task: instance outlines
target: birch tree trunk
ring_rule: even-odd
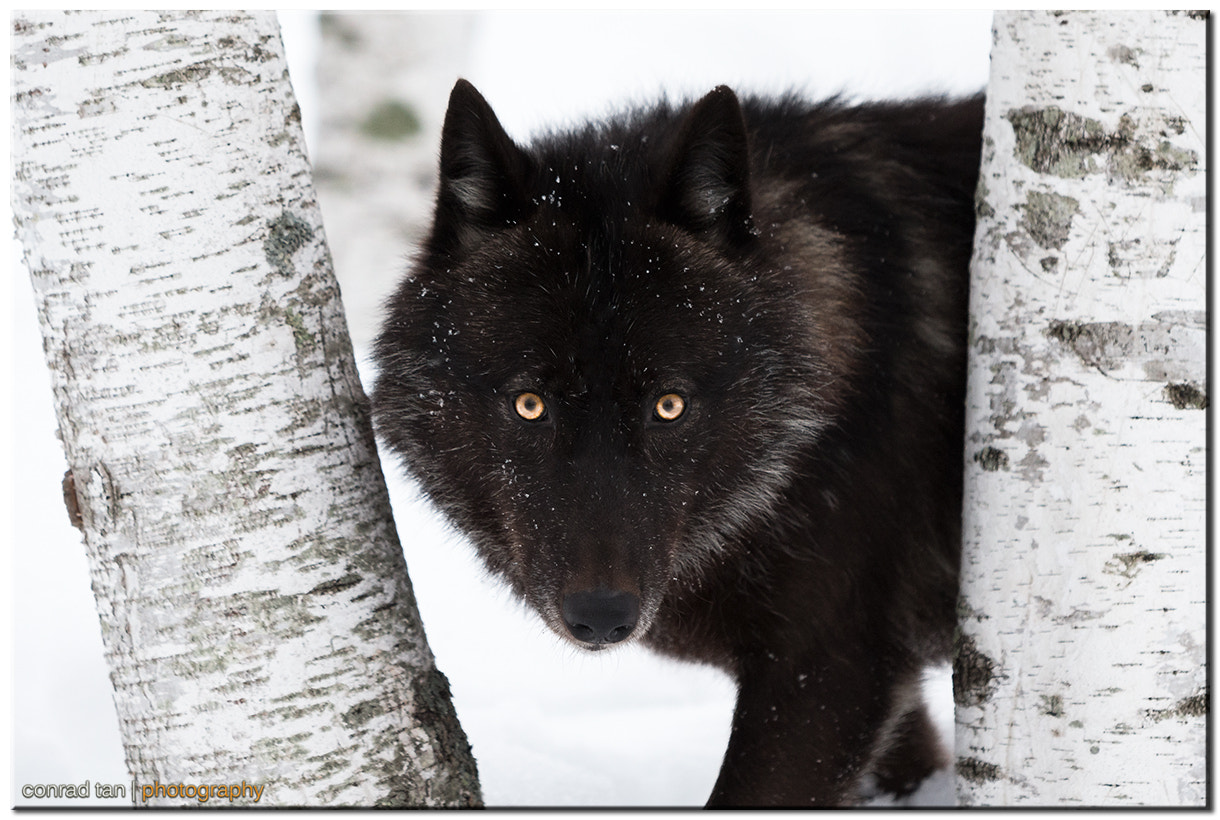
[[[14,209],[36,296],[69,471],[64,493],[84,533],[128,765],[139,786],[179,786],[150,804],[200,804],[186,787],[243,783],[262,786],[257,805],[473,805],[480,799],[474,764],[422,632],[393,524],[328,255],[274,14],[20,11],[12,17]]]
[[[314,156],[318,195],[329,233],[337,277],[342,285],[353,342],[359,350],[369,347],[379,328],[383,303],[405,272],[407,261],[427,234],[434,205],[440,136],[450,90],[467,65],[474,23],[471,13],[325,13],[320,17],[321,35],[317,75],[321,116]]]
[[[1061,13],[1039,11],[996,15],[972,285],[961,633],[955,667],[959,801],[968,805],[1033,804],[1203,806],[1206,799],[1205,471],[1206,467],[1206,24],[1205,15],[1169,12]]]

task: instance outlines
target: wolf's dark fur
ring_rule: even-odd
[[[721,86],[694,104],[663,104],[520,147],[510,140],[477,90],[462,81],[453,90],[442,139],[436,222],[413,272],[394,296],[376,350],[381,374],[373,397],[379,431],[438,506],[472,538],[483,558],[561,635],[594,650],[629,636],[671,656],[718,665],[740,687],[730,742],[710,805],[850,805],[869,772],[885,790],[907,793],[945,760],[919,697],[920,669],[947,654],[954,622],[958,567],[966,293],[982,116],[982,99],[863,105],[744,98]]]

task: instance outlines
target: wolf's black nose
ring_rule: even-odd
[[[639,615],[639,597],[631,593],[602,590],[574,592],[563,597],[561,612],[568,629],[576,639],[587,643],[602,644],[614,643],[624,640],[636,626]]]

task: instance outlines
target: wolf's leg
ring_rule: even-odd
[[[708,807],[760,807],[765,806],[820,807],[852,805],[857,801],[857,787],[890,707],[893,681],[877,670],[887,667],[864,656],[813,665],[768,656],[742,671],[730,740],[717,782],[708,803]]]
[[[933,772],[950,764],[949,756],[923,703],[903,716],[893,731],[886,748],[882,750],[874,766],[878,786],[882,791],[899,796],[910,794]]]

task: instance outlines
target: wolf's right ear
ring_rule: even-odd
[[[495,230],[523,217],[528,203],[525,187],[531,166],[529,158],[507,135],[488,103],[472,84],[459,78],[451,93],[442,131],[438,204],[437,232],[456,243],[471,232]]]

